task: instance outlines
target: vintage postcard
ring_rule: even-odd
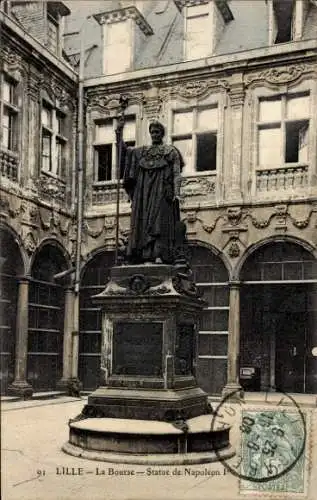
[[[317,484],[317,0],[102,0],[38,1],[0,1],[0,177],[1,479],[2,497],[6,500],[244,500],[316,500]]]

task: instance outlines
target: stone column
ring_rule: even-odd
[[[61,390],[67,389],[68,391],[70,381],[72,377],[72,336],[74,324],[74,292],[71,286],[65,289],[64,310],[64,320],[63,343],[63,372],[62,377],[58,384],[58,388],[63,389]]]
[[[227,383],[223,391],[223,395],[231,394],[235,398],[242,397],[243,391],[239,381],[239,369],[240,347],[240,282],[235,281],[230,283],[229,306],[228,342],[228,356],[227,379]]]
[[[79,299],[79,291],[74,293],[73,309],[74,321],[73,325],[74,325],[72,333],[72,358],[71,379],[78,381],[78,373],[79,351],[79,306],[80,308]]]
[[[230,188],[227,192],[230,197],[231,202],[241,202],[242,198],[241,189],[242,189],[241,182],[242,147],[243,141],[243,110],[245,93],[243,88],[242,75],[237,75],[233,82],[231,83],[229,97],[230,97],[231,127],[231,151],[230,174],[229,183],[230,181]]]
[[[31,397],[33,393],[33,387],[26,381],[27,373],[27,364],[28,342],[28,305],[29,285],[29,281],[27,277],[21,277],[18,282],[18,298],[17,303],[16,336],[15,359],[15,378],[12,384],[8,388],[8,393],[12,395],[17,395],[26,399]]]

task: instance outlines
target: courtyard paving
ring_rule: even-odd
[[[1,444],[2,496],[3,500],[146,500],[193,499],[238,500],[245,498],[282,499],[301,498],[317,500],[317,481],[316,404],[302,403],[307,422],[307,438],[302,467],[298,473],[297,484],[294,484],[294,476],[285,474],[282,480],[284,484],[279,483],[273,488],[265,486],[269,483],[248,482],[244,484],[221,463],[204,464],[185,466],[162,466],[124,465],[93,461],[66,455],[60,448],[68,439],[68,419],[78,415],[87,400],[65,397],[44,401],[4,401],[1,406],[2,427],[1,436]],[[241,405],[233,405],[227,416],[228,423],[232,424],[231,441],[239,457],[241,430]],[[243,411],[264,411],[268,409],[268,402],[259,401],[244,405]],[[228,464],[235,468],[235,458]]]

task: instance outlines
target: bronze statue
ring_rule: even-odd
[[[183,162],[180,152],[174,146],[164,144],[163,139],[165,131],[164,127],[160,122],[156,121],[150,124],[149,129],[153,145],[139,147],[131,149],[126,152],[126,158],[124,178],[124,187],[132,202],[131,223],[131,231],[127,251],[127,258],[129,262],[134,264],[150,262],[172,264],[175,259],[175,239],[180,218],[178,197],[180,189],[180,179]]]

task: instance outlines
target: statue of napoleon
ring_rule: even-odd
[[[175,260],[175,251],[180,232],[184,235],[184,224],[180,222],[179,198],[181,173],[183,165],[183,159],[178,149],[171,145],[164,144],[163,139],[165,131],[164,127],[159,121],[153,121],[149,127],[149,131],[153,145],[133,148],[126,151],[126,156],[124,178],[124,187],[132,202],[131,225],[131,231],[127,251],[127,259],[131,264],[150,263],[174,264]]]

